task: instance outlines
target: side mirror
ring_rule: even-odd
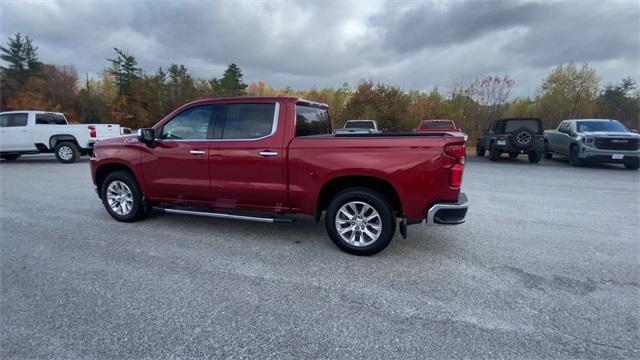
[[[143,143],[145,144],[149,147],[154,147],[155,143],[155,133],[153,129],[151,128],[140,128],[142,129],[138,129],[137,136],[138,140]]]

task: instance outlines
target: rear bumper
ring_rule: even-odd
[[[455,225],[464,223],[466,219],[466,215],[468,208],[468,199],[465,193],[460,193],[457,203],[438,203],[434,205],[427,211],[426,224],[429,225]]]

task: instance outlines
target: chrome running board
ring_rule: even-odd
[[[295,218],[284,216],[256,216],[235,214],[214,212],[190,210],[184,209],[167,208],[161,207],[154,207],[154,209],[167,213],[187,215],[191,215],[208,217],[225,219],[229,219],[251,221],[267,223],[282,222],[293,222]]]

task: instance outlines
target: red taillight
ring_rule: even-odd
[[[462,186],[462,182],[464,166],[460,164],[455,164],[450,170],[449,182],[449,186],[453,188],[459,188]]]
[[[465,159],[466,151],[465,146],[462,144],[456,144],[454,145],[446,145],[444,149],[445,153],[446,154],[456,159],[456,163],[464,164],[465,163]]]
[[[447,145],[444,150],[446,154],[454,158],[455,160],[454,164],[451,166],[449,176],[449,186],[453,188],[460,188],[462,184],[462,180],[464,168],[466,151],[464,144],[457,144],[455,145]]]
[[[96,133],[96,129],[94,125],[90,125],[88,126],[90,137],[95,138],[97,136]]]

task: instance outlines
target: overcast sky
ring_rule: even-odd
[[[640,81],[640,1],[569,1],[565,2],[497,1],[344,1],[331,3],[322,1],[192,1],[140,0],[124,1],[0,0],[0,34],[3,39],[17,32],[29,35],[37,44],[42,62],[74,65],[80,73],[98,74],[108,65],[105,59],[113,56],[113,46],[135,55],[145,72],[153,72],[160,66],[166,67],[172,62],[185,64],[196,77],[219,76],[229,62],[238,64],[244,72],[247,83],[262,80],[276,87],[290,86],[299,89],[340,85],[346,81],[353,85],[363,78],[399,85],[405,89],[446,88],[458,79],[471,79],[485,75],[509,73],[516,82],[515,95],[533,95],[541,80],[554,66],[571,61],[586,62],[596,68],[604,84],[631,75]]]

